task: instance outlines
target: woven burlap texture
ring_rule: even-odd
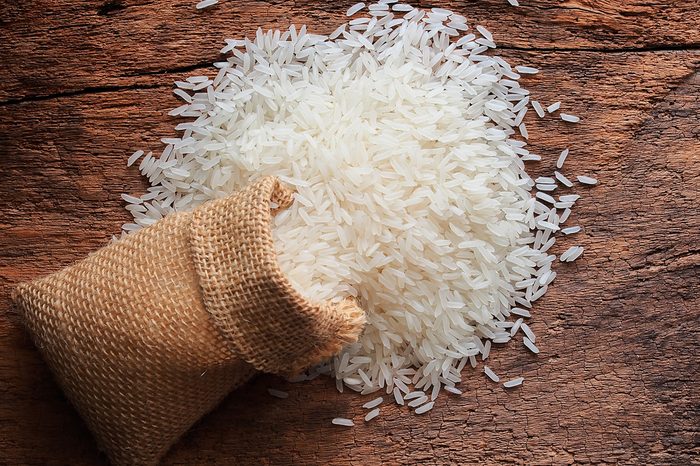
[[[62,271],[18,287],[13,297],[35,342],[65,392],[85,420],[114,465],[156,464],[169,447],[200,417],[215,407],[224,397],[258,371],[289,374],[332,355],[357,338],[364,324],[364,312],[352,301],[316,304],[307,302],[290,285],[277,264],[270,228],[273,202],[281,209],[292,203],[292,194],[273,177],[265,177],[227,198],[206,203],[193,211],[170,215],[151,226],[112,243]]]

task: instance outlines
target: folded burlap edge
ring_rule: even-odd
[[[307,300],[291,285],[278,264],[271,230],[272,216],[276,211],[289,206],[293,200],[293,193],[276,178],[269,176],[257,180],[238,194],[237,202],[246,208],[231,209],[226,199],[212,201],[193,211],[192,232],[192,251],[203,294],[204,303],[216,326],[228,340],[237,355],[260,371],[284,375],[292,375],[339,352],[343,346],[357,340],[365,325],[365,314],[352,297],[338,302],[313,303]],[[249,285],[263,283],[269,288],[256,290],[255,299],[251,299]],[[251,220],[262,221],[253,228]]]

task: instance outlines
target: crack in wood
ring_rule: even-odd
[[[677,46],[670,44],[662,44],[635,48],[631,47],[617,48],[596,48],[534,47],[500,46],[495,50],[506,50],[528,52],[567,53],[588,53],[617,54],[654,53],[687,52],[700,51],[700,43],[694,44]],[[135,84],[104,86],[90,86],[83,88],[56,93],[28,95],[18,98],[8,99],[0,101],[0,107],[22,104],[28,102],[33,102],[91,94],[132,90],[150,89],[169,86],[169,83],[155,84]],[[213,59],[183,66],[163,69],[138,71],[126,74],[121,77],[135,77],[150,76],[181,73],[185,73],[212,66],[217,59]]]
[[[686,52],[700,51],[700,43],[692,43],[690,44],[656,44],[640,47],[622,47],[616,48],[594,47],[539,47],[535,48],[506,45],[499,45],[496,50],[512,50],[530,52],[583,52],[607,54],[636,53],[663,53],[679,51]]]
[[[83,95],[116,92],[127,90],[138,90],[158,88],[167,86],[165,84],[133,84],[135,85],[96,86],[88,87],[80,89],[50,94],[43,94],[26,96],[21,98],[13,99],[8,99],[0,102],[0,107],[21,104],[31,102],[35,102]]]

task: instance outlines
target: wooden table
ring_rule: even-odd
[[[234,395],[192,429],[165,458],[165,464],[312,464],[637,463],[700,463],[700,211],[700,1],[522,0],[522,8],[510,8],[505,0],[451,1],[428,4],[452,8],[492,30],[506,59],[538,67],[543,72],[524,81],[545,105],[560,99],[565,109],[584,118],[581,125],[565,125],[552,116],[538,122],[532,111],[527,118],[533,148],[546,162],[531,165],[534,175],[548,174],[560,149],[571,148],[566,173],[596,175],[602,184],[584,192],[570,223],[584,225],[585,232],[557,243],[555,253],[577,243],[587,247],[582,260],[558,267],[557,283],[535,308],[532,322],[542,353],[535,357],[515,342],[495,351],[490,364],[498,373],[526,376],[524,387],[510,391],[487,381],[481,372],[465,370],[463,396],[440,396],[433,411],[422,417],[388,406],[374,422],[348,429],[330,425],[332,416],[361,416],[361,398],[335,393],[331,381],[319,379],[301,387],[265,375]],[[177,103],[170,90],[173,81],[194,74],[210,73],[224,38],[252,35],[256,29],[306,23],[311,31],[332,32],[354,0],[334,2],[316,0],[222,1],[219,6],[197,13],[195,0],[30,0],[5,3],[0,11],[0,174],[0,464],[105,465],[83,423],[62,395],[10,306],[9,292],[14,284],[61,268],[106,243],[128,218],[119,193],[139,193],[146,187],[134,168],[125,168],[126,157],[137,148],[159,149],[159,138],[171,134],[174,120],[165,113]],[[271,386],[291,391],[287,400],[272,399],[265,390]]]

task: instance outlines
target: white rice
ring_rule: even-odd
[[[533,343],[536,341],[536,337],[534,333],[527,324],[523,322],[520,327],[523,332]]]
[[[562,120],[566,122],[577,123],[580,121],[580,118],[577,116],[565,113],[561,113],[560,116]]]
[[[521,123],[519,126],[519,130],[521,135],[526,139],[530,138],[529,137],[529,134],[526,127],[525,123]]]
[[[398,387],[394,387],[392,392],[395,400],[396,404],[400,405],[404,405],[403,395],[402,394]]]
[[[368,9],[370,10],[368,11],[385,11],[389,9],[389,5],[385,3],[381,2],[380,3],[370,4]]]
[[[536,192],[536,198],[539,199],[543,200],[551,204],[555,204],[556,202],[554,198],[552,196],[541,191],[537,191],[539,192]]]
[[[454,387],[449,386],[445,386],[444,389],[448,392],[457,395],[461,395],[462,393],[462,391]]]
[[[350,7],[345,14],[349,17],[354,15],[364,8],[365,7],[365,3],[359,2]]]
[[[538,354],[540,351],[530,339],[526,337],[525,336],[523,340],[524,346],[525,346],[532,352],[536,354]]]
[[[419,415],[425,413],[429,411],[433,408],[434,404],[433,400],[430,402],[425,404],[417,408],[414,412]]]
[[[405,396],[405,400],[409,400],[417,398],[419,398],[425,395],[426,394],[422,391],[415,391],[410,393]]]
[[[489,357],[492,344],[491,341],[492,340],[488,340],[483,344],[484,348],[482,351],[482,360],[484,360],[484,361]]]
[[[561,169],[564,165],[564,162],[566,162],[566,158],[569,156],[569,149],[564,149],[559,156],[557,160],[557,168],[561,170]]]
[[[523,322],[523,318],[518,318],[511,328],[510,331],[510,333],[511,337],[515,335],[520,328]]]
[[[539,102],[535,100],[534,99],[531,103],[532,106],[535,111],[540,118],[544,118],[545,114],[544,110]]]
[[[345,418],[335,418],[330,422],[335,425],[341,426],[350,427],[354,426],[354,422],[352,420]]]
[[[568,178],[558,171],[555,171],[554,173],[557,180],[567,187],[573,187],[573,184]]]
[[[523,383],[524,379],[523,377],[520,377],[513,379],[503,383],[504,388],[512,388],[520,385]]]
[[[490,380],[497,383],[500,381],[500,377],[493,372],[488,366],[484,366],[484,372]]]
[[[141,203],[141,199],[127,194],[122,194],[121,197],[124,201],[130,204],[139,204]]]
[[[127,166],[129,167],[133,165],[140,157],[144,155],[144,151],[142,150],[137,150],[128,158],[127,162]]]
[[[376,408],[372,410],[365,415],[364,420],[366,422],[368,422],[375,418],[380,414],[380,409],[378,408]]]
[[[547,221],[542,220],[538,221],[536,225],[543,229],[543,230],[558,231],[559,229],[558,225],[555,224],[548,221]]]
[[[485,38],[489,41],[493,41],[493,37],[490,31],[484,27],[480,25],[477,25],[476,28],[479,33]]]
[[[573,226],[571,227],[563,228],[560,232],[566,235],[569,235],[577,233],[581,231],[581,227],[579,226]]]
[[[569,262],[575,261],[577,259],[583,254],[584,250],[584,248],[580,246],[578,246],[576,251],[568,258]]]
[[[510,310],[511,314],[529,318],[532,316],[528,310],[515,307],[513,308]]]
[[[560,196],[559,200],[563,202],[574,202],[581,198],[580,197],[580,196],[576,194],[573,194],[569,195],[564,195]]]
[[[560,257],[560,262],[572,262],[581,256],[584,251],[584,248],[580,246],[572,246],[565,251]]]
[[[178,137],[163,138],[165,149],[159,157],[133,153],[127,163],[136,164],[152,185],[146,196],[124,198],[135,220],[122,228],[130,233],[174,211],[189,210],[209,200],[224,197],[259,177],[273,174],[296,190],[294,205],[275,217],[272,228],[280,266],[296,290],[315,302],[355,297],[367,312],[368,324],[360,339],[320,368],[310,370],[304,380],[329,372],[341,392],[345,386],[364,395],[382,390],[399,404],[424,397],[435,399],[442,388],[454,394],[465,365],[478,366],[476,357],[489,358],[492,343],[506,343],[519,328],[529,328],[520,320],[506,328],[513,316],[524,316],[555,277],[547,251],[576,199],[531,192],[535,184],[526,172],[524,162],[543,158],[526,150],[527,128],[523,122],[531,94],[518,83],[519,75],[539,72],[531,66],[511,67],[504,59],[486,54],[494,46],[492,33],[482,26],[476,28],[482,37],[464,33],[468,19],[444,9],[422,10],[389,1],[369,6],[369,17],[355,18],[335,29],[330,38],[291,26],[287,31],[259,31],[252,40],[226,39],[227,61],[216,62],[216,77],[196,76],[179,82],[173,92],[185,102],[171,113],[188,120],[177,125]],[[558,187],[550,177],[536,187],[547,192]],[[366,5],[359,3],[347,10],[348,17],[357,14]],[[541,105],[532,99],[533,109],[542,117]]]
[[[371,409],[376,407],[380,405],[384,400],[383,397],[378,397],[371,401],[364,404],[363,403],[363,408],[367,409]]]
[[[429,401],[429,397],[424,395],[422,396],[414,399],[409,402],[408,401],[408,406],[413,408],[421,405]]]
[[[562,224],[565,223],[569,217],[570,216],[571,210],[570,208],[565,208],[563,213],[561,215],[559,220],[561,225]]]
[[[559,110],[560,106],[561,106],[561,102],[557,101],[547,107],[547,111],[548,113],[552,113],[558,110]]]
[[[218,0],[204,0],[196,4],[196,9],[200,10],[214,5],[218,3]]]
[[[577,176],[577,179],[580,183],[588,185],[595,185],[598,183],[597,179],[591,177],[585,176]]]
[[[540,71],[538,69],[533,67],[527,66],[516,66],[515,69],[518,73],[525,74],[536,74]]]

